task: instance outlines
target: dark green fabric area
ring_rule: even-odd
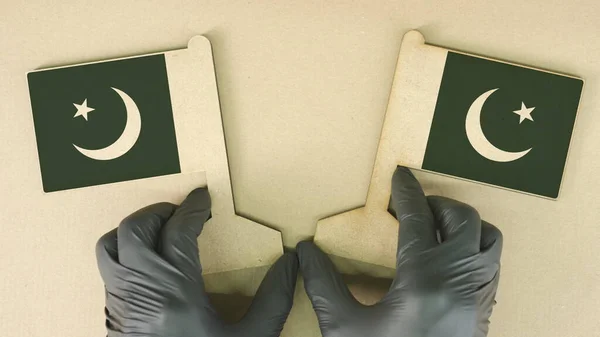
[[[449,52],[447,58],[423,164],[424,169],[496,185],[553,198],[557,198],[559,190],[583,84],[581,80],[461,54]],[[505,163],[492,161],[480,155],[469,143],[465,129],[466,114],[474,100],[487,90],[499,89],[489,97],[482,109],[481,122],[483,131],[489,141],[502,150],[514,152],[533,148],[527,155],[517,160]],[[525,120],[519,125],[519,116],[512,111],[520,109],[522,101],[528,107],[536,107],[531,115],[534,121]]]
[[[44,192],[47,192],[177,173],[180,169],[164,54],[28,73],[28,78]],[[89,149],[97,149],[107,147],[119,138],[126,125],[126,109],[122,100],[112,87],[122,90],[134,100],[140,112],[142,123],[141,135],[131,150],[122,156],[113,160],[99,161],[85,157],[74,148],[72,144]],[[74,117],[77,110],[73,103],[80,104],[86,99],[88,106],[95,109],[89,113],[87,122],[82,116]]]

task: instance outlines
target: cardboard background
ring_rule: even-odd
[[[590,0],[567,3],[556,0],[487,2],[459,1],[373,1],[369,2],[319,1],[268,3],[249,1],[103,1],[51,1],[35,0],[24,3],[4,1],[0,4],[0,79],[0,159],[0,195],[3,210],[0,214],[0,275],[0,329],[8,336],[104,336],[102,304],[104,297],[93,253],[95,240],[133,210],[157,201],[178,201],[192,188],[205,182],[204,174],[157,179],[143,184],[132,183],[115,193],[106,185],[93,200],[80,200],[75,193],[67,200],[83,209],[88,216],[75,219],[58,204],[43,203],[25,75],[27,71],[38,68],[184,47],[191,36],[205,33],[212,42],[236,206],[240,213],[283,231],[284,241],[288,246],[313,235],[317,219],[364,204],[402,35],[411,28],[419,29],[431,43],[488,56],[579,75],[587,80],[559,201],[540,213],[535,206],[521,207],[528,196],[428,174],[418,174],[428,191],[459,198],[477,207],[484,218],[501,228],[505,237],[501,282],[489,336],[593,336],[599,331],[600,265],[597,248],[600,237],[597,216],[600,160],[596,156],[600,125],[598,86],[600,43],[597,39],[599,4]],[[300,287],[298,299],[285,332],[285,336],[318,336],[318,326]]]

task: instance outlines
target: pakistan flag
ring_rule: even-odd
[[[164,54],[153,55],[37,71],[27,74],[41,171],[44,191],[48,192],[176,173],[180,173],[180,166]]]
[[[580,79],[448,51],[422,164],[423,169],[478,181],[552,198],[558,196],[583,84]]]

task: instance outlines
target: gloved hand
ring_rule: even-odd
[[[142,209],[125,218],[118,228],[106,234],[99,240],[96,250],[99,269],[106,288],[106,326],[110,337],[124,336],[147,337],[232,337],[240,336],[269,337],[279,336],[291,308],[298,269],[298,261],[295,254],[285,254],[270,269],[258,290],[250,309],[243,319],[236,324],[228,325],[222,322],[211,305],[205,291],[198,251],[197,240],[205,222],[210,218],[210,197],[207,189],[195,189],[179,207],[168,203],[155,204]]]
[[[393,177],[390,210],[400,222],[397,255],[397,272],[389,291],[377,305],[366,307],[356,301],[326,255],[311,242],[303,242],[296,246],[306,290],[316,312],[322,334],[327,337],[482,337],[487,335],[489,321],[498,284],[502,241],[501,232],[495,227],[481,220],[476,210],[465,204],[443,197],[425,196],[417,180],[407,168],[398,167]],[[441,243],[437,240],[436,230],[441,235]]]

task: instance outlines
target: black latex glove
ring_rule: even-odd
[[[227,325],[221,321],[211,305],[205,292],[198,252],[197,239],[205,223],[210,217],[210,197],[206,189],[193,190],[180,207],[167,203],[156,204],[139,210],[122,221],[118,228],[106,234],[99,240],[96,251],[99,269],[106,288],[106,324],[109,336],[162,337],[231,337],[243,336],[264,337],[279,336],[291,308],[298,269],[298,261],[295,254],[285,254],[270,269],[262,283],[247,314],[237,324]]]
[[[431,196],[425,197],[419,183],[408,169],[399,167],[394,174],[392,184],[391,212],[395,213],[400,223],[397,256],[397,273],[388,293],[377,305],[366,307],[356,301],[326,255],[311,242],[301,242],[297,249],[306,289],[317,315],[323,337],[482,337],[487,335],[489,321],[498,284],[502,241],[501,232],[495,227],[481,220],[476,210],[467,205],[448,198]],[[441,244],[437,239],[436,230],[441,234]]]

